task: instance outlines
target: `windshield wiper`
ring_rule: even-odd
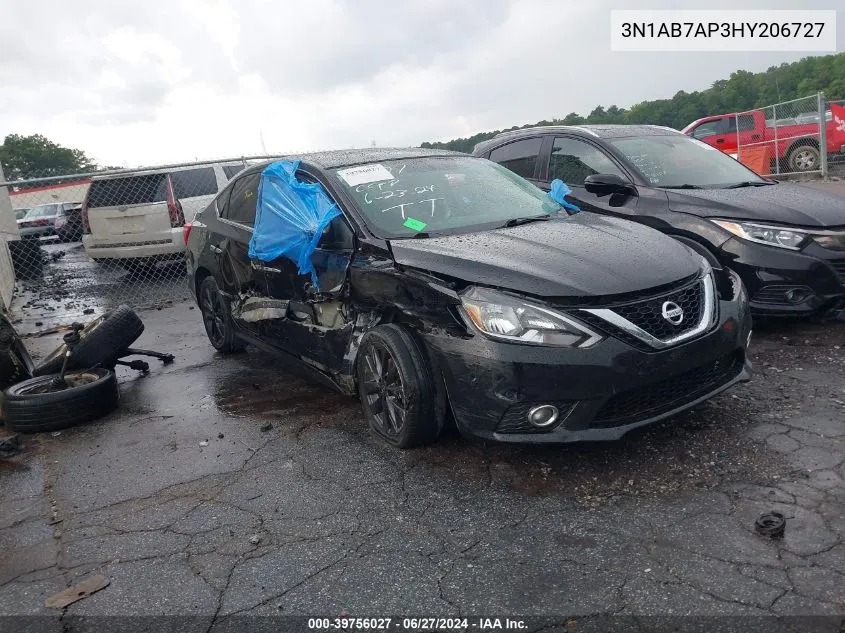
[[[734,189],[738,188],[751,187],[766,186],[775,184],[776,183],[765,181],[745,181],[725,186],[724,189]]]
[[[704,189],[704,187],[699,185],[689,184],[680,184],[682,185],[670,186],[664,186],[661,188],[668,189]]]
[[[515,218],[507,220],[503,226],[502,224],[502,228],[509,228],[537,221],[544,221],[549,220],[551,216],[548,214],[544,215],[519,218]]]

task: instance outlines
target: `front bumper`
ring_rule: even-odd
[[[721,258],[725,264],[739,274],[748,292],[752,313],[764,316],[799,316],[821,314],[845,307],[845,252],[830,251],[812,243],[801,251],[795,251],[751,243],[737,238],[731,238],[721,246]]]
[[[709,332],[689,342],[665,350],[645,352],[615,338],[607,338],[590,349],[570,349],[523,345],[493,341],[479,334],[465,339],[434,333],[427,334],[424,339],[443,374],[449,399],[458,427],[464,435],[495,441],[533,443],[616,440],[633,429],[674,415],[750,377],[750,366],[746,358],[746,345],[751,331],[750,316],[744,300],[720,301],[719,321]],[[537,404],[554,404],[561,412],[562,420],[549,430],[538,430],[527,423],[527,411]]]

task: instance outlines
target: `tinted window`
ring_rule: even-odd
[[[583,185],[587,176],[597,174],[615,174],[627,179],[606,154],[588,143],[572,138],[556,138],[550,159],[549,172],[549,180],[560,179],[570,185]]]
[[[693,136],[696,138],[701,138],[726,133],[728,129],[728,118],[722,118],[703,123],[696,127],[693,132]]]
[[[254,225],[260,175],[260,171],[240,178],[234,182],[231,188],[231,195],[225,209],[223,217],[231,221],[250,226]]]
[[[174,192],[177,199],[194,197],[206,195],[215,195],[217,192],[217,183],[213,167],[206,167],[204,168],[177,171],[171,172],[171,180],[173,184]]]
[[[753,115],[740,115],[738,118],[739,131],[750,131],[755,129],[755,123]]]
[[[492,151],[489,158],[525,178],[533,178],[542,142],[542,138],[533,138],[513,142]]]
[[[152,174],[141,176],[132,176],[91,182],[88,194],[88,207],[91,208],[163,202],[167,199],[166,174]]]
[[[565,211],[540,189],[507,169],[489,161],[467,157],[433,157],[385,161],[378,163],[335,170],[338,180],[352,199],[367,225],[380,237],[400,238],[485,230],[501,226],[508,220],[551,214],[565,215]],[[369,175],[362,178],[360,170],[368,170]]]
[[[244,165],[224,165],[222,168],[227,180],[231,179],[234,176],[244,170]]]

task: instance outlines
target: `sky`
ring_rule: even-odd
[[[370,146],[407,146],[578,113],[587,115],[596,105],[627,107],[642,100],[671,97],[678,91],[702,90],[739,68],[757,72],[776,64],[798,60],[809,53],[635,53],[610,51],[610,9],[639,9],[795,9],[794,1],[654,0],[648,3],[569,0],[171,0],[135,3],[101,0],[28,0],[8,4],[0,16],[0,134],[42,134],[62,145],[81,149],[100,165],[135,166],[249,155]],[[838,11],[837,51],[845,51],[845,9]],[[841,2],[804,0],[801,9],[836,9]]]

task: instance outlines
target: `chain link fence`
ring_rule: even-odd
[[[738,113],[730,118],[728,137],[724,138],[722,148],[761,175],[815,174],[826,177],[829,164],[845,163],[845,131],[839,130],[832,118],[830,107],[820,92],[819,94]]]
[[[249,165],[273,157],[255,156],[235,159],[32,179],[0,183],[7,190],[13,215],[18,235],[7,237],[15,276],[15,290],[9,311],[22,335],[67,325],[74,321],[86,321],[124,302],[136,309],[160,307],[191,297],[186,277],[184,226],[223,189],[231,178]]]

